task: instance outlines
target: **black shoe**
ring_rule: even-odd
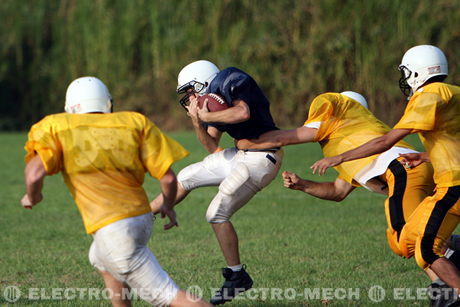
[[[253,284],[253,281],[249,275],[245,270],[244,266],[240,271],[234,272],[229,268],[223,268],[222,271],[223,277],[226,279],[221,289],[216,292],[210,301],[211,304],[216,305],[224,304],[225,302],[230,301],[236,296],[241,293],[251,288]]]
[[[460,306],[460,300],[457,293],[456,293],[455,289],[451,288],[443,282],[439,283],[440,282],[433,282],[428,288],[428,295],[430,299],[431,303],[431,307],[449,307]]]

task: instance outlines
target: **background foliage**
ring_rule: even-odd
[[[460,78],[457,72],[460,61],[455,52],[460,49],[460,2],[448,0],[394,0],[347,1],[343,0],[302,1],[288,0],[269,1],[257,0],[167,0],[1,0],[0,6],[0,130],[27,129],[29,125],[49,113],[62,111],[66,87],[73,79],[85,75],[98,75],[109,87],[116,102],[116,110],[137,110],[149,115],[162,128],[184,130],[189,123],[177,103],[178,98],[175,93],[177,72],[185,65],[197,59],[209,59],[221,67],[236,66],[250,73],[262,86],[271,100],[275,119],[281,127],[298,125],[304,119],[308,102],[318,94],[327,91],[355,90],[363,93],[369,100],[371,109],[383,120],[392,125],[401,114],[405,103],[397,85],[399,74],[396,68],[405,50],[417,44],[435,44],[444,50],[449,60],[451,74],[448,81],[459,84]]]

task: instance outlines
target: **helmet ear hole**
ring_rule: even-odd
[[[416,78],[418,77],[418,73],[416,71],[414,74],[415,79]]]

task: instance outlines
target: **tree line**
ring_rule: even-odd
[[[304,122],[311,99],[322,92],[352,90],[362,93],[368,100],[370,108],[380,119],[392,126],[405,108],[405,100],[398,87],[399,73],[397,69],[403,54],[410,47],[420,44],[433,44],[444,50],[449,61],[449,83],[459,83],[459,58],[456,53],[460,48],[460,1],[442,0],[320,0],[168,0],[2,0],[0,4],[1,29],[0,34],[0,130],[15,130],[28,129],[31,124],[49,113],[62,112],[67,85],[77,77],[90,75],[97,76],[107,84],[114,99],[114,110],[135,110],[146,114],[165,130],[183,130],[191,127],[178,103],[179,97],[175,92],[178,73],[183,66],[197,59],[209,59],[221,68],[235,66],[251,74],[264,90],[271,101],[272,113],[281,128],[298,126]]]

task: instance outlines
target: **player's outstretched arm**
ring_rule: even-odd
[[[40,157],[36,154],[27,164],[25,168],[25,175],[26,193],[21,200],[22,206],[27,209],[32,209],[32,207],[38,203],[43,199],[42,192],[44,178],[46,175],[46,171]]]
[[[310,167],[315,175],[316,171],[319,175],[323,175],[329,167],[333,167],[345,162],[362,158],[381,153],[389,149],[406,136],[412,132],[408,129],[394,129],[382,136],[374,139],[354,149],[348,151],[336,156],[324,158],[316,162]]]
[[[298,128],[290,130],[275,130],[264,133],[259,138],[255,139],[246,139],[238,140],[236,146],[240,149],[263,149],[286,146],[287,145],[298,144],[302,143],[313,142],[317,132],[317,129],[303,126]]]
[[[284,171],[282,174],[285,187],[296,190],[299,190],[318,198],[339,202],[346,198],[355,188],[349,183],[339,178],[338,178],[333,182],[316,182],[301,178],[294,173]]]

